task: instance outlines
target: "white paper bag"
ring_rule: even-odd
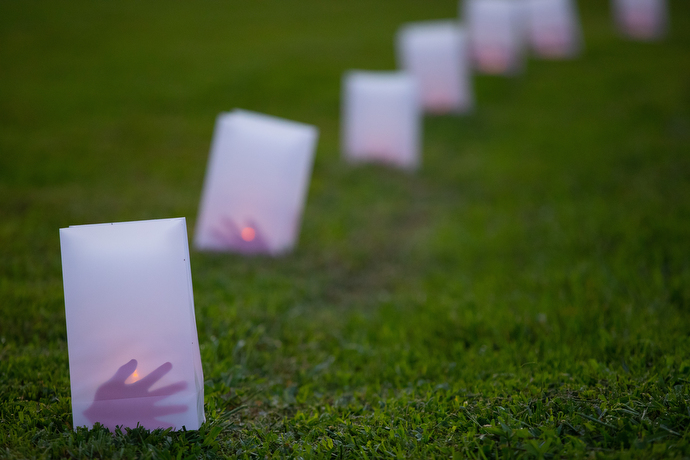
[[[413,75],[417,80],[423,107],[429,112],[435,113],[458,112],[467,112],[473,107],[474,101],[472,91],[467,32],[455,21],[430,21],[405,24],[399,29],[396,42],[399,67]]]
[[[524,45],[526,28],[524,22],[524,4],[522,0],[465,0],[461,3],[463,20],[468,28],[470,36],[471,55],[475,67],[481,72],[489,74],[515,74],[521,72],[524,66]]]
[[[544,58],[568,58],[576,56],[579,52],[581,47],[581,30],[576,5],[573,0],[526,0],[527,4],[528,26],[528,36],[531,47],[537,56]]]
[[[196,327],[186,225],[184,218],[122,223],[74,226],[60,230],[73,417],[73,427],[92,427],[97,421],[113,431],[117,425],[125,427],[166,428],[196,430],[204,421],[204,387]]]
[[[624,34],[632,38],[643,40],[652,40],[660,38],[665,34],[668,20],[668,10],[666,0],[612,0],[615,17],[619,28]]]
[[[195,245],[199,250],[228,251],[246,254],[265,254],[276,255],[292,249],[297,239],[310,178],[318,134],[317,129],[313,126],[242,110],[235,110],[228,113],[220,114],[217,119],[194,238]]]
[[[343,152],[346,159],[353,162],[371,161],[387,163],[406,169],[414,169],[419,165],[421,110],[418,86],[414,78],[408,72],[384,72],[352,71],[345,74],[343,79],[342,110],[342,134]]]

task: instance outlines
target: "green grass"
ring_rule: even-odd
[[[339,81],[346,68],[393,69],[393,35],[400,22],[455,16],[456,1],[391,0],[218,2],[32,2],[0,2],[0,458],[388,457],[495,458],[688,458],[690,449],[690,3],[672,0],[672,31],[666,41],[651,44],[625,41],[614,32],[605,1],[580,1],[587,49],[581,59],[565,62],[531,61],[520,78],[476,77],[477,111],[470,117],[433,117],[425,120],[423,169],[415,176],[375,166],[349,167],[339,159]],[[206,382],[206,424],[197,432],[72,430],[58,228],[76,224],[185,216],[193,229],[215,115],[235,106],[318,125],[321,135],[299,246],[293,254],[275,259],[192,253],[197,322]]]

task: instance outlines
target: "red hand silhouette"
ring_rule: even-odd
[[[168,362],[160,366],[148,375],[133,383],[125,384],[126,379],[136,371],[137,361],[133,359],[120,367],[112,378],[104,383],[97,389],[94,402],[83,414],[93,423],[98,422],[113,431],[117,425],[128,427],[136,427],[137,423],[149,429],[173,427],[169,423],[158,421],[156,417],[184,412],[189,408],[185,405],[178,405],[158,406],[154,404],[165,398],[186,389],[187,384],[184,380],[152,391],[148,389],[172,369],[172,364]]]

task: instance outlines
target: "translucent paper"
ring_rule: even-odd
[[[519,0],[464,0],[462,8],[462,16],[469,30],[471,47],[471,55],[475,66],[480,72],[490,74],[515,74],[521,72],[524,66],[524,3]]]
[[[386,163],[409,170],[415,169],[420,164],[421,110],[418,86],[414,77],[406,72],[376,72],[352,71],[344,75],[343,82],[342,109],[342,146],[344,155],[349,161],[356,162],[370,161]]]
[[[318,132],[313,126],[241,110],[235,110],[218,116],[211,148],[194,240],[196,247],[201,250],[233,252],[247,254],[264,254],[277,255],[292,249],[297,240],[312,168]]]
[[[470,111],[474,103],[471,81],[471,66],[469,60],[469,55],[467,35],[463,28],[455,21],[432,21],[407,24],[401,27],[397,36],[397,55],[400,68],[409,72],[417,79],[423,108],[430,113],[463,112]]]
[[[553,59],[574,57],[580,52],[582,37],[578,14],[574,0],[525,0],[526,6],[529,42],[535,54],[540,57]]]
[[[184,218],[108,224],[71,226],[60,230],[73,417],[73,427],[92,427],[97,421],[112,430],[117,426],[136,427],[138,423],[148,429],[165,428],[196,430],[204,420],[204,388],[195,319],[186,225]]]
[[[660,38],[665,34],[668,20],[668,12],[666,0],[612,0],[612,4],[617,24],[620,30],[626,35],[632,38],[642,40],[652,40]]]

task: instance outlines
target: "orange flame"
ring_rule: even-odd
[[[138,373],[136,369],[126,380],[125,383],[128,384],[134,383],[139,380],[141,378]]]

